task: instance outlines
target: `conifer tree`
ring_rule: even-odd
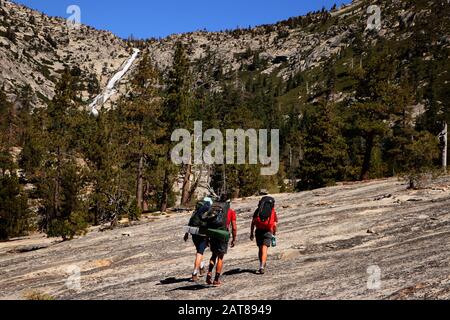
[[[186,54],[184,46],[180,42],[176,44],[173,66],[168,75],[168,87],[167,96],[164,105],[164,111],[162,117],[163,121],[167,124],[167,130],[165,138],[166,154],[166,167],[164,175],[164,182],[160,208],[162,212],[167,209],[169,198],[177,171],[171,162],[170,156],[170,152],[172,145],[170,138],[173,131],[180,128],[189,129],[193,129],[192,112],[192,93],[191,86],[192,82],[189,66],[189,61]],[[192,164],[185,164],[182,169],[183,179],[182,195],[181,204],[186,205],[189,198],[190,182],[192,171]]]
[[[409,184],[410,188],[414,189],[422,187],[421,183],[422,177],[433,170],[434,164],[439,157],[439,145],[437,137],[434,136],[428,132],[421,132],[406,147],[409,157],[406,158],[406,162],[403,168],[403,174],[407,176],[409,180]]]
[[[43,113],[43,124],[44,129],[42,138],[45,142],[45,151],[43,169],[37,184],[38,195],[42,201],[40,209],[41,219],[41,228],[50,236],[54,237],[61,236],[65,240],[71,239],[75,235],[83,232],[86,226],[80,196],[80,191],[83,186],[82,170],[78,167],[76,150],[77,144],[74,133],[78,130],[73,126],[77,123],[77,116],[80,111],[76,102],[77,93],[73,89],[77,87],[75,78],[71,75],[70,71],[66,69],[56,87],[56,93],[53,99]]]
[[[395,63],[392,55],[386,50],[379,53],[373,49],[369,56],[368,60],[365,64],[364,68],[360,68],[354,73],[357,79],[356,92],[357,102],[351,106],[350,111],[349,123],[351,123],[352,130],[352,134],[358,135],[363,138],[365,143],[363,161],[360,176],[360,180],[367,180],[371,169],[372,159],[372,154],[378,137],[386,133],[388,129],[388,121],[393,111],[390,105],[386,102],[386,98],[390,93],[393,87]]]
[[[387,137],[385,145],[385,151],[387,155],[387,161],[390,165],[392,174],[394,175],[404,169],[406,165],[409,161],[410,155],[408,152],[408,148],[413,140],[417,133],[414,127],[413,114],[413,98],[412,91],[407,82],[405,81],[398,86],[391,89],[391,90],[384,100],[384,102],[392,111],[391,119],[390,120],[391,124],[390,133]]]
[[[136,74],[132,81],[130,95],[119,108],[123,116],[123,128],[125,141],[123,143],[127,148],[128,154],[135,166],[136,180],[136,204],[138,209],[142,211],[144,208],[144,198],[145,168],[156,159],[160,156],[160,147],[157,143],[164,133],[164,129],[160,121],[162,101],[159,95],[159,77],[158,73],[151,63],[148,53],[146,53],[139,64]]]
[[[42,117],[45,112],[43,109],[33,109],[33,100],[34,94],[32,89],[30,86],[26,86],[22,89],[18,99],[20,105],[20,109],[18,112],[20,130],[18,136],[17,135],[18,143],[22,149],[18,160],[19,166],[23,171],[26,178],[31,181],[34,179],[35,175],[41,167],[43,156],[45,143],[43,139],[42,128]]]
[[[17,169],[11,155],[12,148],[15,146],[16,139],[17,125],[17,121],[16,112],[13,104],[8,100],[3,88],[0,88],[0,174],[4,175],[5,173],[12,174],[16,168]]]
[[[317,105],[307,107],[302,124],[302,130],[304,134],[303,158],[300,162],[298,174],[299,181],[297,188],[301,190],[308,190],[332,185],[336,182],[345,178],[347,157],[347,147],[340,130],[340,122],[337,117],[335,108],[332,103],[322,102]]]
[[[84,135],[81,141],[81,150],[87,165],[87,174],[86,178],[90,186],[91,191],[88,198],[89,206],[88,210],[90,214],[89,221],[95,225],[106,223],[110,223],[112,227],[115,226],[121,214],[126,213],[129,198],[127,173],[124,168],[126,161],[126,149],[120,146],[121,128],[121,123],[116,111],[102,112],[99,117],[95,118],[90,116],[84,118],[84,122],[82,124]]]
[[[22,189],[19,183],[19,179],[17,175],[17,167],[12,157],[11,152],[15,142],[15,125],[14,121],[16,120],[13,103],[9,102],[2,88],[0,91],[0,240],[5,240],[12,237],[24,235],[29,230],[30,214],[28,209],[27,198]]]
[[[30,212],[28,208],[27,199],[19,183],[19,179],[13,171],[6,174],[0,173],[0,240],[6,240],[10,238],[25,235],[30,228]]]

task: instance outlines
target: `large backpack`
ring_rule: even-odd
[[[212,229],[216,229],[227,230],[227,224],[228,212],[230,208],[230,204],[227,202],[215,202],[211,207],[208,212],[205,213],[202,218],[203,221],[207,221],[207,227]]]
[[[195,227],[204,228],[208,227],[208,221],[204,219],[204,215],[211,209],[211,206],[209,202],[201,201],[199,201],[196,206],[196,209],[191,217],[188,225],[191,227]]]
[[[275,199],[271,197],[267,196],[261,199],[259,203],[258,208],[256,212],[255,222],[254,223],[257,229],[271,231],[274,225],[275,205]]]

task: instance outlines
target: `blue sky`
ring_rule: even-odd
[[[350,0],[223,0],[164,0],[160,1],[150,0],[128,0],[124,1],[90,0],[17,0],[15,1],[53,16],[68,17],[66,10],[69,5],[78,5],[81,9],[81,22],[99,29],[109,30],[120,36],[125,38],[132,34],[137,38],[163,37],[175,33],[188,32],[206,28],[210,31],[216,31],[224,29],[233,29],[238,26],[245,27],[271,23],[293,16],[303,15],[311,11],[319,10],[324,6],[329,9],[335,3],[339,5],[343,3],[349,3]]]

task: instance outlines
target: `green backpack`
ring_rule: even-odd
[[[207,221],[207,227],[212,229],[227,230],[228,212],[230,208],[230,204],[227,202],[215,202],[211,207],[208,212],[203,215],[202,220]]]

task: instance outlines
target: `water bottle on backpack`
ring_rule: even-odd
[[[185,226],[184,228],[184,232],[187,233],[191,234],[192,235],[200,235],[200,229],[199,227],[195,227]]]

